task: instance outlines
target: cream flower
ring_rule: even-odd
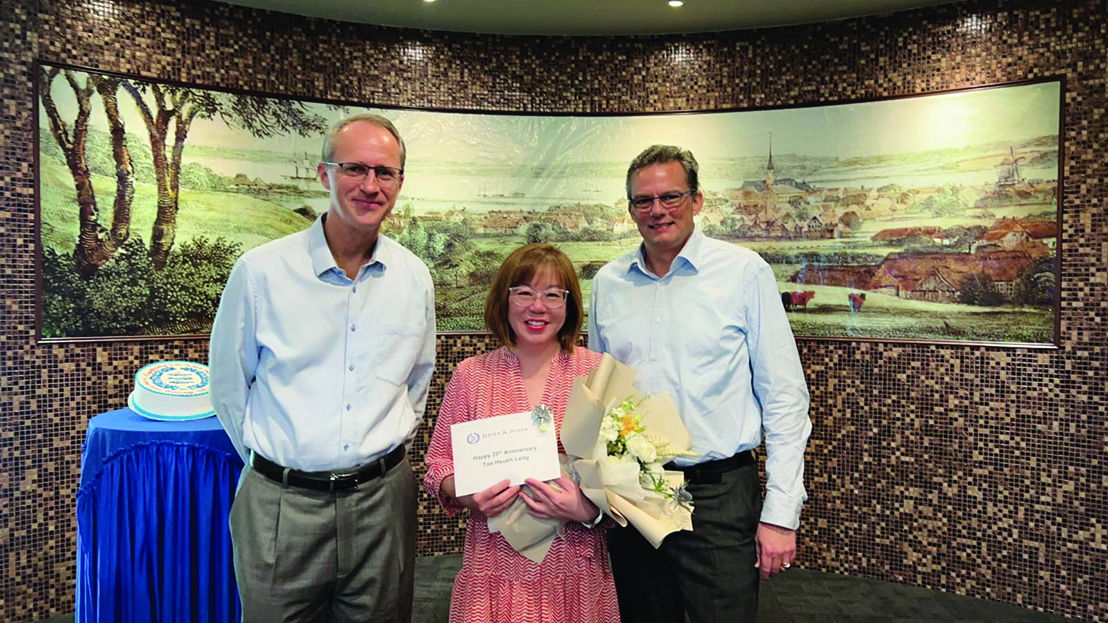
[[[653,443],[652,443],[642,435],[633,435],[627,438],[627,449],[635,458],[644,463],[653,463],[657,458],[657,452]]]
[[[606,442],[614,441],[618,438],[620,430],[618,421],[610,417],[606,417],[602,420],[599,434],[602,439]]]

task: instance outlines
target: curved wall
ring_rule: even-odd
[[[74,499],[84,429],[90,416],[123,404],[136,367],[153,359],[205,359],[205,341],[38,344],[34,343],[35,225],[31,61],[39,59],[196,84],[396,106],[576,113],[691,110],[792,104],[899,95],[1055,75],[1066,76],[1060,349],[1046,351],[965,346],[803,341],[800,346],[812,391],[815,429],[808,455],[810,501],[803,517],[801,562],[811,568],[915,584],[1021,604],[1074,617],[1108,621],[1105,401],[1108,232],[1105,214],[1108,9],[1103,0],[1055,2],[980,1],[812,26],[684,36],[609,38],[539,38],[419,32],[313,20],[203,2],[7,0],[0,19],[3,127],[0,131],[0,282],[5,306],[1,315],[0,484],[4,501],[0,540],[6,572],[0,574],[0,620],[26,620],[72,610],[75,548]],[[461,532],[423,498],[419,547],[424,554],[459,551]],[[431,407],[436,408],[447,377],[458,360],[491,347],[486,336],[443,336]]]

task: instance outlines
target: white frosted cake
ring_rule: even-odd
[[[144,366],[135,374],[135,387],[128,400],[128,406],[138,414],[151,419],[168,421],[201,419],[215,415],[208,396],[210,376],[208,366],[199,363],[184,361],[161,361]]]

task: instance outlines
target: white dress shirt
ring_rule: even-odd
[[[808,412],[809,396],[794,339],[781,302],[772,268],[752,250],[706,237],[696,228],[665,276],[651,274],[640,248],[603,266],[593,281],[588,330],[589,349],[607,353],[638,370],[637,388],[645,394],[668,392],[676,401],[699,457],[676,460],[685,465],[723,458],[758,447],[765,436],[767,487],[761,521],[795,530],[806,494],[803,482],[803,454],[811,428]]]
[[[366,464],[411,439],[423,415],[435,354],[434,292],[430,272],[418,257],[385,236],[379,236],[371,259],[351,281],[335,262],[325,240],[322,216],[310,228],[245,252],[236,263],[225,288],[210,336],[211,400],[221,422],[245,461],[250,449],[283,466],[306,471],[334,470]]]

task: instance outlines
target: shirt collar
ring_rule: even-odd
[[[703,248],[706,237],[698,227],[694,227],[694,230],[678,255],[678,259],[683,259],[689,265],[693,272],[698,272],[703,263]]]
[[[699,272],[699,268],[702,264],[702,256],[705,236],[697,226],[694,230],[671,265],[671,272],[682,265],[687,265],[693,273]],[[627,270],[636,269],[647,275],[651,275],[645,257],[645,243],[640,243]],[[666,275],[660,275],[656,277],[663,277]]]
[[[341,272],[328,246],[324,229],[324,222],[328,213],[324,213],[315,220],[308,231],[309,252],[311,257],[314,273],[318,277],[332,270]],[[378,263],[383,267],[388,266],[388,250],[386,245],[381,244],[381,238],[379,234],[373,252],[369,261],[365,266],[371,266]],[[359,274],[365,271],[360,270]]]

